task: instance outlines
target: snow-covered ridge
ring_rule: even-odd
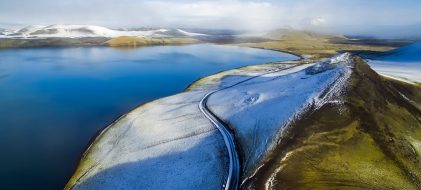
[[[64,189],[221,189],[225,183],[229,156],[225,146],[223,137],[214,126],[200,110],[200,103],[208,92],[214,88],[224,88],[209,96],[207,104],[208,109],[214,113],[217,118],[229,123],[236,136],[236,140],[244,153],[244,158],[242,162],[245,177],[251,176],[253,169],[258,168],[265,155],[274,148],[275,143],[281,137],[283,129],[295,119],[299,119],[303,113],[319,108],[323,104],[341,101],[339,94],[344,87],[351,71],[347,64],[353,58],[346,54],[342,54],[330,60],[313,64],[297,65],[283,65],[277,64],[269,69],[262,69],[263,65],[252,67],[246,73],[220,76],[221,82],[207,88],[185,92],[148,103],[125,115],[102,132],[86,152],[77,171]],[[312,68],[319,71],[313,74],[305,72]]]
[[[124,30],[112,29],[100,26],[86,25],[51,25],[47,26],[39,25],[35,25],[33,26],[28,26],[18,30],[13,31],[5,32],[0,31],[0,37],[7,38],[51,38],[55,37],[68,38],[95,37],[105,37],[112,38],[122,36],[147,37],[151,38],[168,37],[187,37],[202,36],[206,34],[194,33],[190,32],[180,29],[160,29],[138,30]]]
[[[244,152],[243,165],[244,174],[246,178],[252,176],[261,163],[264,158],[275,146],[277,141],[282,138],[282,133],[285,127],[289,126],[294,121],[298,120],[306,113],[320,109],[323,105],[330,104],[342,104],[341,95],[346,86],[352,71],[350,67],[352,63],[352,55],[345,53],[334,57],[328,60],[309,65],[300,65],[273,73],[263,75],[254,79],[228,89],[218,92],[211,96],[208,102],[211,111],[217,115],[222,120],[229,124],[236,135],[236,139]],[[225,77],[223,84],[231,83],[235,83],[236,77]]]
[[[188,32],[180,29],[175,29],[182,34],[183,34],[187,36],[206,36],[206,34],[196,33],[192,32]]]
[[[326,61],[318,63],[313,66],[306,69],[306,73],[309,74],[315,74],[323,72],[327,70],[333,69],[333,68],[337,67],[338,64],[343,65],[347,65],[351,63],[352,62],[351,55],[350,53],[344,53],[333,57],[330,59]]]
[[[5,35],[11,34],[12,32],[12,31],[5,29],[0,28],[0,36]]]

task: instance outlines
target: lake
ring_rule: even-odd
[[[62,189],[76,166],[81,155],[91,140],[98,132],[123,114],[148,101],[180,92],[196,79],[221,71],[249,65],[298,59],[298,57],[289,54],[273,51],[241,47],[202,44],[185,46],[161,46],[132,49],[120,49],[104,47],[63,48],[6,49],[0,50],[0,148],[1,154],[0,189]]]

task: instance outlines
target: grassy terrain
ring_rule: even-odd
[[[276,152],[272,154],[265,165],[261,168],[254,177],[243,185],[243,189],[260,189],[269,186],[275,189],[421,189],[421,144],[421,111],[418,104],[421,96],[421,86],[403,84],[397,81],[389,81],[382,78],[373,71],[360,58],[355,58],[356,64],[348,87],[345,93],[343,105],[329,104],[314,112],[310,112],[300,120],[295,122],[285,133],[277,148]],[[407,99],[400,95],[405,94]]]
[[[289,64],[293,65],[302,64],[305,62],[299,61],[289,61],[287,62],[276,62],[257,65],[254,65],[246,66],[230,70],[224,71],[208,76],[201,78],[198,80],[189,85],[185,90],[185,91],[196,90],[206,90],[210,88],[214,88],[220,86],[220,82],[222,81],[224,77],[233,76],[237,75],[238,76],[246,76],[250,74],[251,73],[264,73],[270,71],[268,70],[278,69],[280,64]]]
[[[52,38],[30,39],[20,39],[4,38],[0,38],[0,48],[15,48],[38,47],[56,47],[79,46],[100,46],[125,47],[137,47],[155,45],[180,45],[197,43],[200,41],[192,38],[143,38],[122,36],[122,37],[113,38],[113,39],[102,37],[71,38]]]
[[[286,51],[301,55],[311,55],[313,60],[330,57],[340,52],[347,51],[357,51],[382,52],[392,49],[405,42],[393,43],[384,40],[354,39],[350,39],[344,36],[338,35],[332,35],[318,34],[309,32],[281,29],[269,33],[265,35],[255,36],[213,35],[197,37],[161,38],[145,38],[124,36],[111,39],[102,37],[70,38],[56,38],[34,39],[12,39],[0,38],[0,48],[31,47],[44,47],[67,46],[105,46],[103,45],[118,47],[137,47],[153,45],[177,45],[190,44],[202,42],[235,45],[270,49]]]
[[[38,47],[53,47],[76,46],[97,46],[102,45],[105,41],[109,40],[109,38],[99,37],[88,37],[86,38],[57,38],[35,39],[18,39],[4,38],[0,38],[0,48],[17,48]]]
[[[189,44],[198,43],[198,40],[191,38],[143,38],[135,37],[124,36],[120,37],[114,38],[105,42],[106,45],[114,47],[137,47],[141,46],[160,45],[178,45]]]
[[[387,51],[394,48],[392,44],[384,43],[382,44],[366,43],[356,40],[352,40],[340,35],[327,35],[301,31],[281,30],[276,30],[261,37],[266,39],[266,41],[254,42],[234,43],[234,45],[253,47],[286,51],[301,55],[308,55],[312,56],[311,59],[316,60],[322,58],[328,58],[341,52],[348,51]]]

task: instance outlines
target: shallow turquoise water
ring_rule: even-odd
[[[203,45],[177,46],[163,46],[134,49],[118,49],[101,47],[83,48],[59,48],[13,49],[0,50],[0,150],[2,154],[0,158],[0,189],[61,189],[71,174],[84,150],[96,133],[126,112],[147,101],[174,94],[181,91],[196,79],[220,71],[248,65],[297,59],[299,57],[279,52],[248,48],[205,44]]]

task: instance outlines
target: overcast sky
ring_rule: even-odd
[[[85,24],[100,25],[112,27],[173,27],[227,29],[256,30],[267,30],[282,27],[341,32],[359,34],[357,33],[378,34],[405,35],[416,34],[421,28],[421,0],[276,0],[230,0],[200,1],[184,0],[178,1],[172,0],[60,0],[0,0],[0,26],[43,24],[41,25],[58,24]]]

